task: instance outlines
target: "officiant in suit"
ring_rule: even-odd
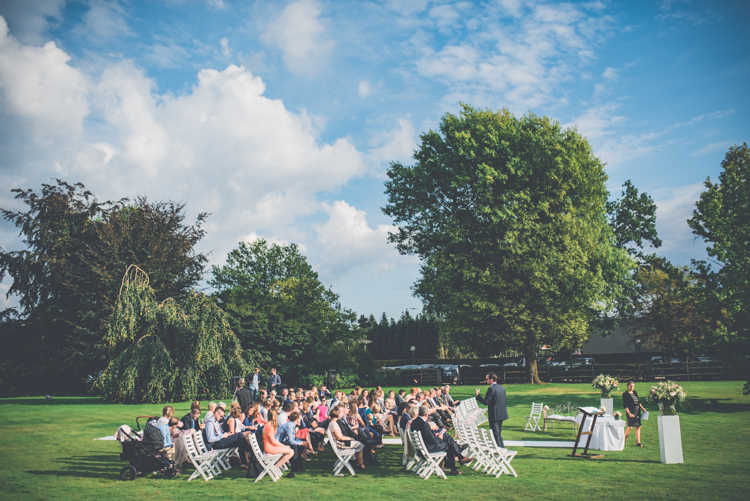
[[[476,388],[476,399],[488,407],[488,414],[489,424],[498,446],[504,448],[504,443],[501,434],[502,426],[502,422],[508,419],[507,409],[506,392],[505,388],[501,385],[497,383],[497,375],[493,373],[486,374],[486,382],[490,385],[484,398],[480,396],[480,390]]]

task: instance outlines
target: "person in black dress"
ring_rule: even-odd
[[[627,427],[625,433],[625,441],[633,427],[636,431],[636,446],[643,447],[641,440],[641,411],[647,411],[646,410],[639,401],[637,393],[634,389],[634,381],[629,381],[627,385],[627,391],[623,393],[623,405],[625,408],[627,416]]]

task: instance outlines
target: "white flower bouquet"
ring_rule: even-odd
[[[601,398],[610,398],[611,393],[619,388],[619,381],[615,378],[611,376],[600,374],[593,380],[591,386],[601,391]]]
[[[647,401],[658,404],[662,414],[671,415],[676,414],[675,405],[684,401],[687,395],[683,388],[675,382],[669,381],[664,381],[652,386],[647,395]]]

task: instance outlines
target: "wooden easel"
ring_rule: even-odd
[[[588,451],[592,437],[596,421],[598,416],[605,414],[605,411],[596,410],[590,407],[588,408],[579,408],[579,410],[584,416],[580,427],[579,428],[573,451],[573,453],[567,457],[592,459],[605,457],[603,454],[592,455],[587,453]],[[589,435],[583,453],[576,453],[579,446],[580,440],[582,435]],[[583,432],[587,417],[592,417],[592,423],[589,431]]]

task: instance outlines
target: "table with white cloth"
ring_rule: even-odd
[[[589,449],[604,451],[623,451],[625,443],[625,438],[624,434],[626,423],[624,420],[617,420],[611,415],[602,415],[597,418],[595,427],[592,434]],[[586,432],[591,429],[592,417],[586,417],[583,431]],[[575,418],[577,423],[580,427],[584,415],[579,413]]]

